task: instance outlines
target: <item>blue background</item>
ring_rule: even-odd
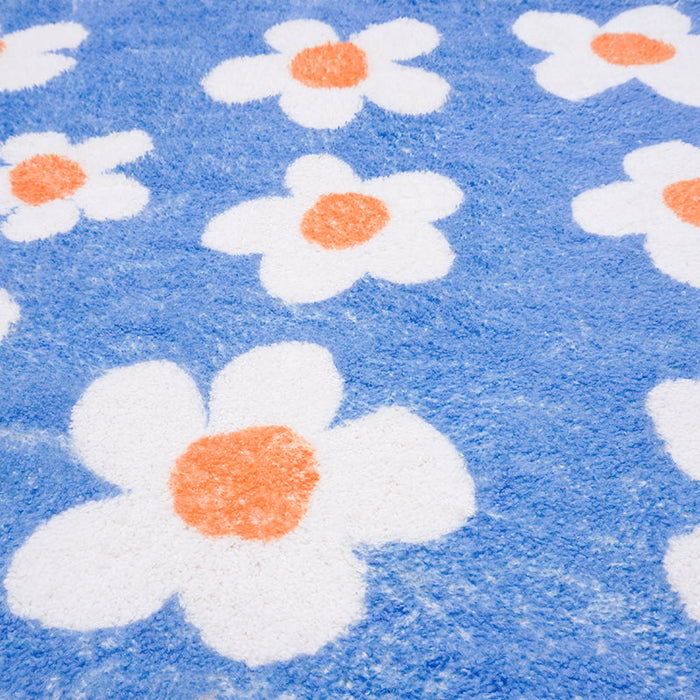
[[[360,551],[370,565],[366,618],[316,655],[254,669],[214,654],[184,620],[175,598],[154,617],[125,628],[85,634],[43,629],[0,610],[0,696],[11,698],[419,698],[700,698],[699,625],[687,617],[665,578],[662,562],[669,538],[700,524],[700,488],[671,463],[643,408],[647,392],[667,377],[700,377],[699,290],[676,282],[653,267],[639,235],[612,240],[583,233],[571,219],[570,200],[584,190],[624,178],[622,158],[636,148],[678,138],[700,147],[699,110],[668,101],[636,81],[575,104],[539,89],[530,68],[545,56],[514,37],[511,24],[527,9],[579,12],[601,24],[622,11],[648,3],[539,0],[307,0],[95,0],[1,1],[0,22],[7,33],[45,22],[75,20],[91,33],[75,54],[79,65],[38,89],[0,94],[0,139],[30,131],[59,130],[75,140],[139,127],[153,136],[155,152],[121,169],[151,189],[150,206],[132,220],[110,222],[81,221],[71,232],[26,245],[0,238],[0,280],[21,306],[22,319],[0,346],[0,576],[4,577],[11,555],[41,522],[75,504],[115,493],[74,458],[66,437],[70,410],[90,382],[110,368],[158,358],[175,361],[194,376],[206,396],[213,375],[238,354],[271,341],[306,340],[329,347],[348,387],[340,418],[358,416],[386,404],[406,405],[451,438],[465,456],[477,488],[478,513],[461,532],[424,546],[395,545]],[[465,204],[440,225],[459,257],[447,278],[425,285],[401,286],[367,278],[330,301],[291,308],[268,296],[258,282],[256,257],[232,257],[200,246],[201,233],[212,216],[248,199],[282,194],[285,168],[301,154],[328,152],[347,160],[363,178],[425,168],[451,177],[465,191]],[[309,131],[286,119],[274,98],[238,107],[214,102],[200,89],[200,79],[225,58],[266,52],[264,30],[285,19],[314,18],[331,23],[342,36],[404,15],[432,23],[443,36],[438,50],[411,63],[438,71],[454,88],[443,110],[424,117],[402,117],[369,104],[347,127],[334,131]],[[700,34],[700,5],[676,2]]]

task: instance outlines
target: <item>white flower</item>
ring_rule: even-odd
[[[247,102],[280,95],[280,106],[290,119],[307,128],[337,128],[346,124],[361,110],[365,98],[382,108],[406,115],[424,114],[435,111],[444,104],[450,86],[435,73],[397,63],[432,51],[439,44],[439,35],[433,26],[409,18],[402,18],[382,24],[373,25],[341,42],[331,26],[315,20],[294,20],[275,25],[265,33],[265,40],[277,53],[231,59],[223,62],[207,75],[202,82],[204,89],[213,99],[230,104]]]
[[[19,320],[20,315],[20,311],[19,307],[5,289],[0,289],[0,340],[6,336],[12,324]]]
[[[689,35],[691,23],[689,18],[668,6],[652,5],[623,12],[602,27],[579,15],[530,11],[521,16],[512,27],[515,34],[528,45],[553,54],[534,68],[537,81],[546,91],[570,100],[580,100],[636,78],[666,98],[692,106],[700,106],[700,35]]]
[[[0,148],[0,159],[10,166],[0,166],[0,215],[10,214],[0,229],[9,240],[26,242],[44,238],[70,230],[78,221],[81,210],[88,218],[99,220],[127,218],[140,212],[148,202],[149,192],[144,186],[122,174],[108,172],[120,164],[133,161],[152,149],[151,138],[144,131],[135,130],[127,132],[116,132],[104,137],[91,138],[77,145],[71,145],[64,134],[50,132],[25,134],[11,138]]]
[[[208,420],[194,381],[174,364],[160,360],[112,370],[89,386],[73,411],[71,431],[77,453],[92,471],[124,490],[118,497],[76,506],[39,527],[14,556],[5,583],[11,612],[46,625],[84,631],[132,623],[154,613],[176,592],[189,622],[199,629],[204,642],[223,655],[255,665],[314,652],[363,616],[365,567],[352,551],[359,542],[375,546],[394,541],[417,543],[437,538],[462,526],[475,510],[473,483],[453,445],[429,425],[403,408],[393,407],[329,428],[343,396],[342,381],[326,349],[306,343],[284,343],[252,350],[227,365],[212,382]]]
[[[430,223],[454,213],[463,199],[462,193],[449,178],[429,172],[406,172],[362,182],[344,161],[327,155],[311,155],[298,158],[287,170],[285,183],[293,196],[263,198],[241,204],[214,218],[207,227],[202,242],[208,247],[234,255],[263,253],[259,278],[269,293],[289,303],[307,303],[327,299],[350,287],[365,274],[397,283],[414,284],[444,277],[450,269],[454,255],[444,235]]]
[[[585,192],[572,201],[573,217],[582,228],[591,233],[609,236],[621,236],[635,233],[646,234],[645,246],[657,267],[677,280],[700,287],[700,150],[680,140],[634,150],[624,158],[624,169],[633,181],[618,182]]]
[[[663,382],[651,391],[647,400],[647,408],[654,422],[656,430],[665,443],[666,448],[677,465],[693,479],[700,480],[700,381],[682,379]],[[700,622],[700,526],[690,533],[672,538],[664,560],[664,564],[671,587],[679,594],[689,615]]]
[[[64,22],[37,26],[0,36],[0,90],[12,91],[44,84],[54,77],[72,68],[77,63],[74,58],[52,52],[56,50],[77,47],[87,36],[87,32],[81,25],[71,22]]]

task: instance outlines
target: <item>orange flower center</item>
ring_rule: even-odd
[[[346,193],[342,194],[330,194],[320,196],[313,207],[305,212],[301,224],[301,233],[306,240],[317,244],[326,249],[347,249],[367,242],[388,224],[390,217],[388,210],[382,201],[374,197],[355,193]]]
[[[2,53],[6,47],[6,43],[1,40],[0,41],[0,53]]]
[[[663,191],[663,197],[666,204],[676,215],[680,219],[685,222],[695,226],[700,227],[700,178],[690,180],[680,181],[667,186]]]
[[[80,165],[75,161],[65,157],[53,154],[40,154],[23,161],[13,168],[9,175],[12,193],[20,200],[31,206],[38,206],[53,200],[62,199],[72,194],[85,184],[87,177]]]
[[[597,36],[591,43],[592,50],[601,58],[611,64],[622,66],[629,66],[659,64],[669,60],[675,56],[676,52],[675,47],[662,41],[650,38],[642,34],[636,33],[604,33]]]
[[[250,427],[240,431],[201,438],[191,444],[177,460],[170,476],[169,487],[174,500],[175,511],[186,523],[208,536],[238,536],[246,540],[268,541],[281,537],[294,529],[306,513],[309,499],[319,479],[314,451],[308,443],[286,426]]]
[[[315,88],[345,88],[355,86],[368,77],[367,57],[364,51],[351,42],[329,43],[323,45],[307,48],[298,53],[291,62],[290,71],[293,78],[307,86]]]

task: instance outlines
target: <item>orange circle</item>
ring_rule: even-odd
[[[321,195],[313,207],[305,212],[301,224],[301,233],[306,240],[317,244],[326,249],[346,249],[365,243],[386,226],[390,219],[388,209],[382,201],[374,197],[356,193]]]
[[[659,64],[669,60],[675,56],[676,52],[675,47],[662,41],[650,38],[642,34],[636,33],[604,33],[597,36],[591,43],[591,47],[595,54],[607,62],[615,65],[626,66]]]
[[[2,53],[6,47],[6,45],[4,41],[0,40],[0,53]]]
[[[700,227],[700,178],[690,180],[680,181],[667,186],[663,191],[663,197],[666,204],[682,221]]]
[[[186,523],[208,536],[238,536],[246,540],[260,540],[267,541],[281,537],[295,528],[306,513],[309,499],[319,479],[314,451],[308,443],[286,426],[250,427],[237,432],[204,437],[192,443],[176,462],[169,480],[169,487],[174,500],[175,511]]]
[[[62,199],[72,194],[85,184],[87,177],[80,165],[75,161],[63,156],[52,154],[39,154],[21,162],[11,170],[9,176],[12,192],[18,199],[32,206],[37,206],[56,199]]]
[[[307,86],[315,88],[342,88],[353,87],[368,77],[368,66],[365,52],[351,42],[329,43],[323,45],[307,48],[298,53],[291,62],[290,71],[293,78]]]

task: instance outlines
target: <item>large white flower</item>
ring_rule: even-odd
[[[684,142],[674,141],[634,150],[624,158],[624,169],[633,181],[618,182],[585,192],[577,197],[572,204],[573,218],[587,232],[609,236],[621,236],[631,234],[646,234],[645,246],[657,267],[675,279],[700,287],[700,150]]]
[[[77,453],[93,472],[122,488],[123,495],[74,507],[39,527],[14,556],[5,583],[9,608],[16,615],[39,620],[45,625],[85,631],[131,623],[154,613],[176,592],[190,622],[199,629],[204,642],[223,655],[255,665],[315,651],[362,617],[365,567],[351,550],[358,543],[377,545],[393,541],[416,543],[436,538],[461,527],[475,511],[473,484],[458,453],[448,440],[422,420],[403,408],[393,407],[329,428],[343,396],[342,381],[327,350],[306,343],[284,343],[252,350],[227,365],[212,382],[208,419],[194,381],[174,364],[160,360],[112,370],[89,386],[73,411],[71,431]]]
[[[432,51],[439,44],[439,35],[433,26],[407,17],[382,24],[373,25],[341,42],[331,26],[315,20],[294,20],[275,25],[265,33],[265,41],[278,53],[231,59],[223,62],[205,77],[202,84],[205,90],[213,99],[231,104],[248,102],[280,94],[280,106],[289,118],[305,127],[333,129],[345,125],[361,110],[365,97],[382,108],[402,114],[415,115],[437,111],[444,103],[450,86],[435,73],[397,63]]]
[[[92,138],[72,146],[65,135],[52,132],[23,134],[9,139],[0,149],[0,159],[9,165],[0,167],[0,215],[9,215],[0,229],[10,240],[26,242],[44,238],[70,230],[78,221],[81,210],[89,218],[97,220],[122,219],[135,215],[143,209],[148,202],[149,192],[144,186],[123,174],[107,172],[119,165],[139,158],[154,147],[150,138],[144,131],[135,130],[127,132],[116,132],[103,137]]]
[[[53,52],[57,50],[77,47],[87,36],[87,32],[80,24],[70,22],[41,25],[0,36],[0,90],[11,91],[42,85],[51,79],[73,67],[77,63],[74,58]]]
[[[365,274],[397,283],[412,284],[438,279],[449,272],[454,255],[445,237],[431,222],[454,213],[463,199],[462,193],[449,178],[430,172],[406,172],[363,182],[344,161],[327,155],[311,155],[298,158],[287,170],[285,183],[293,196],[263,198],[241,204],[214,218],[203,235],[203,245],[234,255],[262,253],[260,279],[269,293],[289,303],[307,303],[327,299],[350,287]]]
[[[670,455],[679,467],[693,479],[700,480],[700,381],[683,379],[666,381],[654,388],[647,399],[647,408],[654,422],[656,430],[663,440]],[[679,594],[690,616],[700,622],[700,526],[690,533],[672,538],[664,560],[664,564],[671,587]]]
[[[512,27],[515,34],[528,45],[553,54],[534,68],[537,81],[547,91],[570,100],[582,99],[637,78],[666,98],[689,105],[700,106],[700,35],[689,35],[691,24],[689,18],[668,6],[652,5],[623,12],[602,27],[580,15],[530,11],[521,16]]]
[[[19,320],[20,312],[19,306],[16,304],[6,289],[0,289],[0,340],[6,336],[12,324]]]

